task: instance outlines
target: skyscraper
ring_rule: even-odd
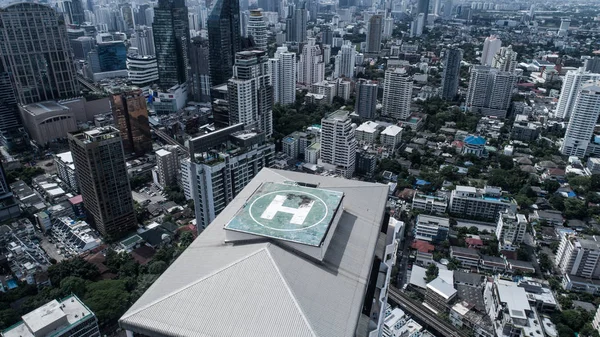
[[[258,0],[258,7],[267,12],[277,12],[279,11],[280,1],[274,0]]]
[[[406,120],[410,115],[410,104],[412,96],[412,89],[413,85],[412,78],[406,71],[404,68],[388,69],[385,74],[382,106],[383,104],[382,114],[389,117],[400,120]]]
[[[391,37],[393,32],[394,26],[394,19],[391,17],[386,17],[385,19],[384,17],[383,23],[382,38],[386,38],[386,39]]]
[[[248,35],[252,40],[254,44],[254,49],[262,50],[267,52],[268,38],[268,28],[260,9],[255,9],[250,11],[250,14],[248,24]]]
[[[286,41],[289,42],[304,43],[307,39],[307,16],[306,3],[303,1],[296,6],[294,5],[289,5],[288,16],[286,19]]]
[[[494,55],[492,63],[492,67],[497,68],[502,71],[514,72],[516,68],[517,62],[517,53],[513,51],[512,46],[506,47],[501,47],[499,51]]]
[[[355,137],[355,126],[352,122],[349,116],[349,112],[344,110],[338,110],[323,118],[321,122],[322,127],[321,132],[321,158],[323,162],[336,166],[336,173],[337,173],[349,179],[353,175],[355,168],[357,141]]]
[[[2,145],[6,146],[10,149],[11,145],[8,141],[10,138],[9,134],[16,132],[18,128],[22,126],[21,119],[14,88],[11,79],[10,73],[4,69],[2,62],[0,62],[0,140],[2,140]]]
[[[278,47],[275,53],[275,57],[269,60],[271,75],[271,83],[273,87],[274,97],[274,102],[282,104],[291,104],[295,102],[296,98],[296,77],[297,73],[296,54],[288,51],[287,47],[283,46],[284,47]]]
[[[273,88],[271,85],[271,78],[269,70],[268,55],[263,51],[256,50],[254,51],[245,51],[237,53],[234,67],[234,75],[228,82],[228,96],[230,120],[230,125],[243,123],[246,129],[256,128],[264,132],[266,137],[270,137],[273,132],[272,120]]]
[[[188,54],[188,49],[190,42],[188,11],[184,0],[158,0],[158,6],[154,8],[153,34],[158,67],[159,79],[158,85],[161,89],[166,90],[174,86],[185,83],[187,79]]]
[[[303,46],[302,54],[300,55],[300,59],[298,63],[298,82],[308,86],[324,80],[325,66],[323,59],[323,53],[319,45],[316,44],[316,40],[313,38],[309,38],[308,43]]]
[[[488,116],[492,116],[504,118],[510,105],[512,95],[512,91],[516,82],[516,77],[513,73],[501,71],[498,69],[487,66],[473,66],[470,72],[471,74],[466,99],[466,104],[467,110]]]
[[[136,227],[136,219],[134,211],[130,185],[125,162],[121,137],[118,130],[112,127],[104,127],[81,132],[69,133],[69,142],[76,170],[76,174],[89,220],[103,236],[107,236],[114,239],[119,237]]]
[[[359,79],[356,84],[356,93],[355,112],[362,118],[367,119],[371,119],[375,117],[377,100],[378,84],[379,83],[363,79]]]
[[[72,23],[78,25],[82,25],[85,21],[84,6],[83,8],[82,0],[72,0],[71,3],[71,11]]]
[[[563,155],[570,156],[584,157],[593,134],[595,125],[600,114],[600,82],[588,81],[581,86],[577,92],[573,110],[572,111],[563,142],[561,146],[560,150]]]
[[[338,54],[335,58],[334,78],[345,77],[351,78],[354,76],[354,72],[356,56],[357,52],[355,46],[349,41],[344,41],[344,43],[338,52]]]
[[[451,0],[445,0],[443,7],[443,19],[446,20],[450,20],[452,17],[453,1]]]
[[[366,51],[368,53],[379,53],[381,50],[381,45],[383,25],[383,16],[378,14],[372,16],[369,20],[367,28]]]
[[[126,154],[134,153],[139,156],[151,151],[152,149],[152,142],[145,95],[142,90],[137,88],[127,88],[114,92],[110,96],[110,101],[115,125],[119,129],[123,144],[123,149]]]
[[[241,39],[239,0],[217,0],[215,5],[207,21],[209,43],[210,59],[210,72],[211,82],[213,86],[225,83],[232,77],[236,53],[241,50]]]
[[[211,84],[210,77],[210,73],[209,60],[210,56],[209,49],[209,43],[207,39],[198,36],[193,38],[190,47],[190,58],[189,62],[191,70],[190,71],[190,76],[189,83],[191,87],[191,99],[196,102],[211,102],[210,91]]]
[[[419,13],[413,20],[411,23],[410,30],[411,28],[410,35],[412,37],[418,37],[422,35],[425,24],[426,23],[424,14],[423,13]]]
[[[563,83],[556,110],[555,117],[567,120],[570,118],[578,92],[582,84],[588,81],[592,80],[596,81],[600,80],[600,74],[588,73],[583,67],[576,70],[567,71]]]
[[[586,71],[588,71],[592,73],[600,73],[600,57],[595,57],[591,58],[584,61],[584,67]]]
[[[429,10],[429,0],[418,0],[417,5],[417,12],[416,10],[417,15],[423,13],[424,15],[424,22],[427,23],[428,14]]]
[[[460,76],[460,69],[462,58],[462,50],[460,49],[451,47],[446,50],[445,54],[444,63],[444,67],[442,79],[442,87],[441,98],[445,100],[454,100],[458,92],[458,88]]]
[[[65,24],[56,12],[48,6],[31,2],[27,3],[23,2],[9,5],[0,9],[0,57],[5,69],[10,72],[14,81],[18,101],[22,104],[29,104],[47,100],[53,100],[80,96],[79,88],[66,32]]]
[[[487,66],[491,66],[495,55],[500,49],[502,44],[501,40],[494,35],[490,36],[485,39],[481,56],[481,65]]]

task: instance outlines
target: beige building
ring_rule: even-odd
[[[44,145],[54,140],[67,138],[68,132],[77,131],[77,124],[74,112],[68,107],[54,101],[42,102],[19,106],[23,122],[30,136],[30,138],[40,145]]]

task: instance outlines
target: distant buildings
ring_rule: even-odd
[[[517,63],[517,53],[513,51],[512,46],[506,47],[501,47],[499,51],[494,55],[493,60],[491,66],[500,70],[501,71],[511,72],[511,73],[515,71]]]
[[[286,46],[278,47],[273,58],[268,60],[271,74],[271,83],[273,87],[273,93],[274,103],[279,103],[284,105],[289,104],[293,104],[296,100],[296,80],[297,76],[296,53],[289,52]]]
[[[290,5],[288,8],[288,16],[286,19],[286,42],[297,43],[303,43],[307,41],[307,25],[308,15],[306,7],[306,2],[301,2],[296,5]]]
[[[420,13],[416,15],[411,23],[410,30],[410,36],[413,37],[418,37],[422,35],[423,34],[423,30],[426,24],[426,18],[424,13]]]
[[[514,213],[516,210],[517,205],[514,199],[502,196],[502,190],[497,187],[486,186],[484,189],[478,189],[474,187],[462,186],[456,186],[456,189],[452,191],[449,206],[449,212],[452,214],[459,214],[462,216],[468,216],[473,218],[489,220],[497,219],[500,213],[508,209]]]
[[[52,335],[58,337],[93,337],[100,336],[100,332],[95,314],[75,295],[71,295],[59,301],[54,300],[22,316],[22,321],[2,331],[2,337],[31,337]]]
[[[371,119],[375,117],[377,101],[378,83],[373,81],[363,79],[359,79],[356,84],[356,93],[355,112],[362,118],[367,119]]]
[[[349,41],[344,41],[344,43],[335,57],[335,61],[334,78],[345,77],[350,78],[354,77],[354,72],[356,56],[357,52],[355,46]]]
[[[237,52],[241,51],[242,45],[241,38],[239,1],[235,0],[217,0],[207,21],[209,43],[210,61],[209,59],[211,84],[214,86],[225,83],[233,76],[233,68],[235,61],[235,56]]]
[[[77,180],[79,184],[88,217],[92,224],[102,235],[116,238],[135,228],[136,222],[130,185],[125,162],[121,137],[118,130],[112,127],[105,127],[82,132],[78,132],[69,134],[69,142],[75,165]]]
[[[137,88],[125,88],[117,92],[113,92],[110,96],[111,106],[115,126],[118,128],[123,142],[123,149],[126,154],[134,153],[139,156],[144,154],[152,150],[152,137],[148,117],[148,111],[146,105],[146,99],[141,89]]]
[[[260,9],[254,9],[250,11],[248,23],[248,35],[252,40],[254,48],[260,50],[267,51],[268,37],[268,28],[264,18]]]
[[[491,66],[495,55],[499,52],[503,42],[494,35],[490,36],[485,39],[481,56],[481,65],[486,66]]]
[[[368,23],[367,28],[366,48],[366,52],[369,53],[378,54],[381,50],[381,46],[383,26],[383,16],[379,14],[371,16]]]
[[[593,73],[588,71],[584,68],[579,68],[576,70],[568,70],[564,78],[558,103],[557,103],[555,116],[560,119],[569,120],[573,111],[576,107],[575,102],[583,84],[589,81],[600,81],[600,73]]]
[[[571,276],[580,277],[586,279],[600,279],[600,244],[595,237],[585,238],[567,234],[563,234],[556,254],[554,264],[563,274],[568,274]]]
[[[512,94],[517,79],[515,74],[503,71],[487,66],[472,66],[471,73],[466,99],[466,106],[469,111],[474,112],[488,116],[495,116],[501,118],[505,118],[511,102]]]
[[[320,46],[316,44],[316,40],[313,38],[308,38],[308,43],[304,45],[302,51],[298,65],[298,82],[305,85],[311,85],[324,80],[325,70],[325,64],[323,60],[323,52]]]
[[[462,50],[457,48],[448,48],[445,53],[444,62],[444,68],[442,78],[442,84],[441,99],[453,101],[458,93],[458,88],[460,76],[460,69],[462,58]]]
[[[209,43],[207,39],[198,36],[193,38],[190,45],[189,61],[190,67],[190,76],[189,80],[190,90],[190,99],[196,102],[210,102],[211,100],[210,93],[211,83],[209,62],[210,58],[209,47]]]
[[[382,115],[401,120],[406,120],[410,115],[410,106],[412,94],[413,81],[411,76],[409,76],[404,68],[396,68],[394,69],[386,70],[385,74],[382,106],[383,104]]]
[[[563,155],[571,156],[584,157],[588,149],[594,131],[594,127],[600,113],[600,83],[586,83],[579,89],[575,99],[573,108],[562,145],[560,150]]]
[[[347,178],[351,178],[354,172],[356,155],[357,142],[355,136],[355,129],[347,111],[339,110],[322,119],[321,144],[321,159],[328,164],[335,165],[337,173]]]

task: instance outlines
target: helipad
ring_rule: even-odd
[[[341,203],[343,193],[329,190],[299,186],[291,184],[271,183],[264,183],[257,189],[244,206],[225,227],[226,229],[254,235],[290,241],[313,246],[320,246]]]

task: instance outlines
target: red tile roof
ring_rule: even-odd
[[[425,241],[420,240],[416,240],[411,244],[411,248],[418,250],[419,252],[426,253],[430,253],[434,251],[435,247],[431,244]]]

